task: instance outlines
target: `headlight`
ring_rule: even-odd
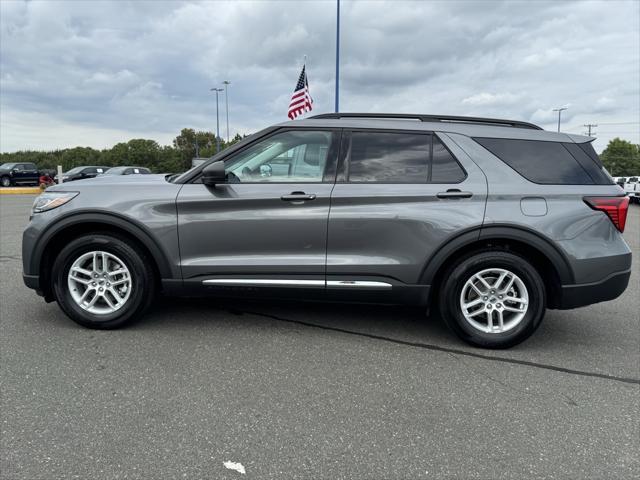
[[[35,199],[32,209],[32,213],[41,213],[62,206],[71,200],[79,194],[79,192],[44,192]]]

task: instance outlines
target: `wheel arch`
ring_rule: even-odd
[[[166,253],[145,227],[132,220],[113,213],[93,212],[86,212],[78,214],[71,215],[58,221],[43,233],[35,246],[31,261],[31,271],[38,272],[40,279],[40,287],[46,299],[52,299],[50,284],[51,274],[50,269],[56,254],[71,239],[86,233],[97,232],[117,234],[133,241],[153,259],[153,267],[159,278],[175,278],[175,273],[172,269]]]
[[[527,258],[539,272],[544,279],[550,308],[554,308],[559,303],[560,285],[574,283],[574,275],[568,260],[565,255],[548,239],[536,232],[524,227],[516,227],[509,225],[491,225],[467,231],[448,241],[428,260],[421,277],[421,284],[433,286],[430,290],[430,300],[435,299],[444,275],[450,266],[460,258],[478,251],[494,248],[514,252]]]

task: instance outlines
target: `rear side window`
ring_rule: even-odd
[[[463,180],[466,176],[460,165],[442,143],[433,134],[371,132],[352,132],[348,180],[354,182],[407,183],[457,183]]]
[[[431,180],[432,183],[458,183],[464,180],[467,176],[453,156],[439,140],[434,135],[433,140],[432,167]]]
[[[593,152],[593,156],[589,155],[588,150],[581,146],[583,144],[567,143],[563,143],[563,145],[579,163],[593,181],[593,183],[601,185],[613,184],[614,183],[612,179],[603,167],[602,163],[590,144],[587,144]]]
[[[349,181],[356,182],[422,183],[426,183],[428,179],[429,159],[431,144],[431,135],[396,133],[368,132],[353,132],[352,137],[349,171]]]
[[[579,162],[563,143],[514,139],[484,138],[474,138],[474,140],[500,159],[529,181],[541,184],[552,184],[583,185],[601,183],[597,174],[595,180],[585,168],[586,161]],[[594,161],[585,154],[584,155],[593,166],[588,168],[592,171],[596,171]],[[579,151],[585,152],[578,147]]]

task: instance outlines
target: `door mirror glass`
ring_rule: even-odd
[[[225,183],[226,176],[225,175],[225,170],[224,161],[218,161],[208,165],[203,169],[203,173],[202,180],[205,185],[213,186],[217,184]]]

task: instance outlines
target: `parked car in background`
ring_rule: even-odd
[[[151,171],[148,169],[143,167],[125,166],[119,166],[117,167],[113,167],[108,170],[100,175],[124,175],[145,174],[151,174]]]
[[[108,171],[111,168],[107,166],[78,166],[68,171],[63,173],[63,182],[67,182],[84,179],[93,178]]]
[[[639,176],[633,176],[627,178],[622,186],[625,192],[629,197],[631,202],[636,203],[640,203],[640,189]]]
[[[627,177],[614,177],[614,181],[619,185],[622,187],[624,187],[624,185],[627,181]]]
[[[506,348],[525,340],[539,327],[547,309],[569,309],[616,298],[626,289],[631,273],[631,252],[623,237],[629,200],[608,174],[591,145],[592,137],[546,131],[530,123],[508,120],[426,115],[358,114],[326,114],[275,125],[245,139],[177,177],[158,175],[134,175],[123,178],[110,177],[51,187],[34,202],[31,220],[23,235],[22,254],[25,284],[51,301],[56,300],[64,312],[79,325],[101,329],[117,328],[141,317],[159,291],[166,295],[285,298],[408,304],[437,309],[453,332],[469,344],[489,348]]]
[[[38,185],[39,183],[40,174],[37,167],[34,163],[7,163],[0,165],[0,186],[5,187],[24,185]]]

